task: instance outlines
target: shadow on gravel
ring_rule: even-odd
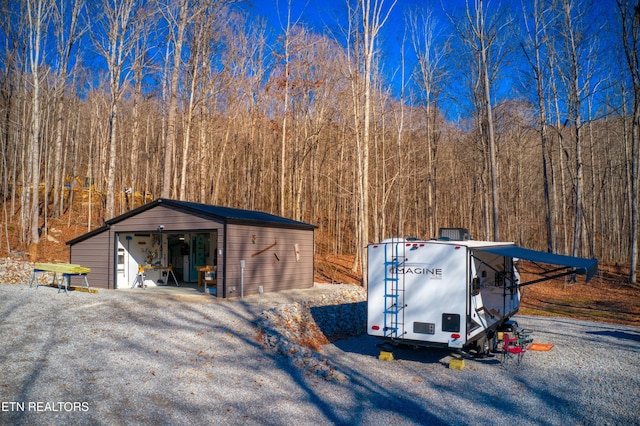
[[[314,376],[312,372],[304,368],[291,358],[277,354],[273,359],[279,366],[281,371],[286,372],[289,376],[306,395],[305,399],[319,410],[323,417],[316,417],[309,419],[310,423],[324,424],[326,422],[337,425],[366,424],[370,423],[371,413],[375,412],[388,418],[422,424],[436,425],[447,424],[429,408],[409,396],[403,394],[402,390],[395,387],[390,387],[378,382],[376,376],[365,375],[359,370],[343,364],[332,366],[346,374],[349,379],[345,381],[328,379],[325,385],[338,391],[343,398],[339,404],[335,402],[329,393],[316,389],[318,382],[326,379]],[[371,338],[364,333],[366,329],[366,302],[309,307],[312,318],[322,333],[337,347],[346,352],[369,355],[376,357],[379,351],[376,347],[377,340]],[[269,330],[277,334],[278,330]],[[367,343],[362,343],[362,339],[366,339]]]
[[[583,389],[591,383],[575,365],[578,361],[588,367],[590,358],[579,358],[568,367],[551,357],[538,363],[527,362],[518,370],[467,368],[463,371],[449,371],[438,362],[452,352],[443,349],[400,347],[393,351],[397,364],[378,360],[380,339],[366,335],[365,302],[310,308],[322,331],[334,341],[327,349],[339,359],[337,366],[350,379],[346,381],[326,381],[310,374],[287,357],[267,351],[253,324],[263,308],[257,303],[208,301],[203,303],[137,294],[124,296],[114,293],[46,297],[3,291],[0,286],[0,310],[3,314],[0,338],[4,351],[0,356],[3,373],[0,385],[0,401],[86,401],[90,409],[85,412],[22,412],[0,413],[0,424],[375,424],[379,415],[385,424],[468,424],[472,411],[474,424],[492,424],[501,414],[505,423],[521,424],[516,420],[530,417],[529,424],[589,423],[589,419],[611,414],[595,400],[586,407],[580,403],[580,394],[593,395],[602,388],[614,387],[613,397],[627,393],[615,390],[618,370],[597,379],[597,387]],[[633,331],[610,329],[585,324],[596,348],[609,349],[598,340],[617,339],[636,349],[638,338]],[[558,330],[559,319],[535,320],[533,329]],[[608,419],[610,424],[633,424],[633,418],[617,415]],[[551,332],[544,335],[552,344],[564,340]],[[546,412],[557,413],[551,422],[544,416]],[[581,353],[568,349],[568,354],[575,358]],[[468,386],[468,379],[483,386]],[[511,386],[509,392],[504,392],[505,383]],[[492,358],[481,362],[494,363]]]
[[[316,324],[320,330],[326,337],[332,343],[339,340],[361,335],[366,332],[366,302],[360,302],[356,303],[346,303],[334,305],[314,306],[310,307],[310,312]]]
[[[435,364],[453,352],[449,350],[437,348],[415,347],[404,345],[399,345],[393,349],[377,338],[370,336],[361,336],[360,338],[340,341],[334,343],[335,346],[345,352],[355,353],[374,357],[378,357],[381,351],[392,352],[395,360],[402,360],[422,363],[425,364]]]
[[[310,307],[311,314],[319,329],[330,342],[343,351],[377,358],[381,350],[392,352],[395,359],[419,362],[426,364],[432,364],[440,362],[444,358],[457,352],[448,349],[424,347],[401,344],[393,347],[379,339],[366,334],[366,301],[356,303],[345,303],[336,305],[314,306]],[[486,358],[482,363],[498,363],[494,358]]]
[[[640,342],[640,334],[631,333],[624,331],[615,331],[606,330],[602,331],[587,331],[586,334],[594,335],[599,336],[612,337],[618,339],[624,340],[628,340]]]
[[[377,358],[382,350],[393,353],[394,360],[408,361],[426,365],[432,365],[441,364],[443,368],[447,368],[448,356],[460,357],[467,359],[472,359],[475,363],[487,365],[494,365],[499,366],[501,363],[496,355],[492,355],[482,358],[476,358],[458,351],[445,348],[421,347],[401,344],[394,348],[390,347],[374,336],[363,335],[349,339],[333,342],[334,346],[344,352]],[[387,361],[378,361],[382,363]]]

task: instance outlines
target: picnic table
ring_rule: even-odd
[[[91,292],[87,276],[90,271],[90,268],[75,264],[63,263],[36,263],[34,266],[34,272],[30,284],[30,288],[34,283],[37,273],[53,273],[53,280],[51,285],[55,286],[57,282],[58,290],[58,294],[63,288],[67,296],[71,276],[79,276],[83,277],[83,286],[86,285],[87,291]],[[61,274],[61,280],[58,282],[58,274]],[[36,282],[36,290],[40,284]]]

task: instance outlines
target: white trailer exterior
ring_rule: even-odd
[[[588,281],[597,269],[597,260],[575,258],[523,249],[511,243],[477,241],[423,240],[392,239],[368,246],[368,309],[367,324],[368,334],[391,342],[427,346],[461,348],[475,347],[477,351],[487,352],[493,344],[494,331],[518,311],[520,304],[520,288],[523,284],[514,265],[514,259],[519,257],[563,266],[571,269],[571,273],[586,273]]]

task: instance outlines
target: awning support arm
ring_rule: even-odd
[[[533,261],[528,261],[530,262],[536,266],[544,271],[543,273],[529,272],[537,275],[541,275],[546,274],[553,273],[564,270],[569,267],[565,266],[563,266],[553,269],[548,269],[542,265],[537,262]],[[520,270],[522,272],[526,272],[528,271]]]
[[[534,280],[523,283],[517,283],[503,272],[496,269],[481,259],[472,254],[471,257],[477,260],[482,264],[493,270],[495,272],[504,276],[505,279],[511,282],[511,285],[505,286],[505,289],[511,289],[530,285],[545,281],[551,280],[557,278],[569,275],[575,275],[577,272],[575,268],[571,269],[570,271],[566,271],[562,273],[548,276]],[[545,271],[545,273],[553,273],[557,271],[561,271],[566,269],[566,267],[562,267],[554,269]]]
[[[569,275],[575,275],[576,273],[575,269],[572,269],[572,270],[550,276],[545,276],[545,277],[534,280],[519,284],[520,285],[513,285],[508,288],[510,288],[527,286],[530,285],[545,281],[551,280],[557,278]],[[556,271],[558,270],[562,270],[560,269],[556,269]]]

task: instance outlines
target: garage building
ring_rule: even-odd
[[[161,285],[175,285],[174,279],[180,283],[197,283],[205,278],[215,282],[218,297],[232,297],[284,290],[313,287],[314,270],[314,231],[317,226],[261,212],[160,198],[105,222],[103,226],[67,242],[70,247],[70,262],[91,268],[90,283],[92,287],[111,289],[129,288],[136,283],[140,271],[144,271],[144,284],[148,286]]]

